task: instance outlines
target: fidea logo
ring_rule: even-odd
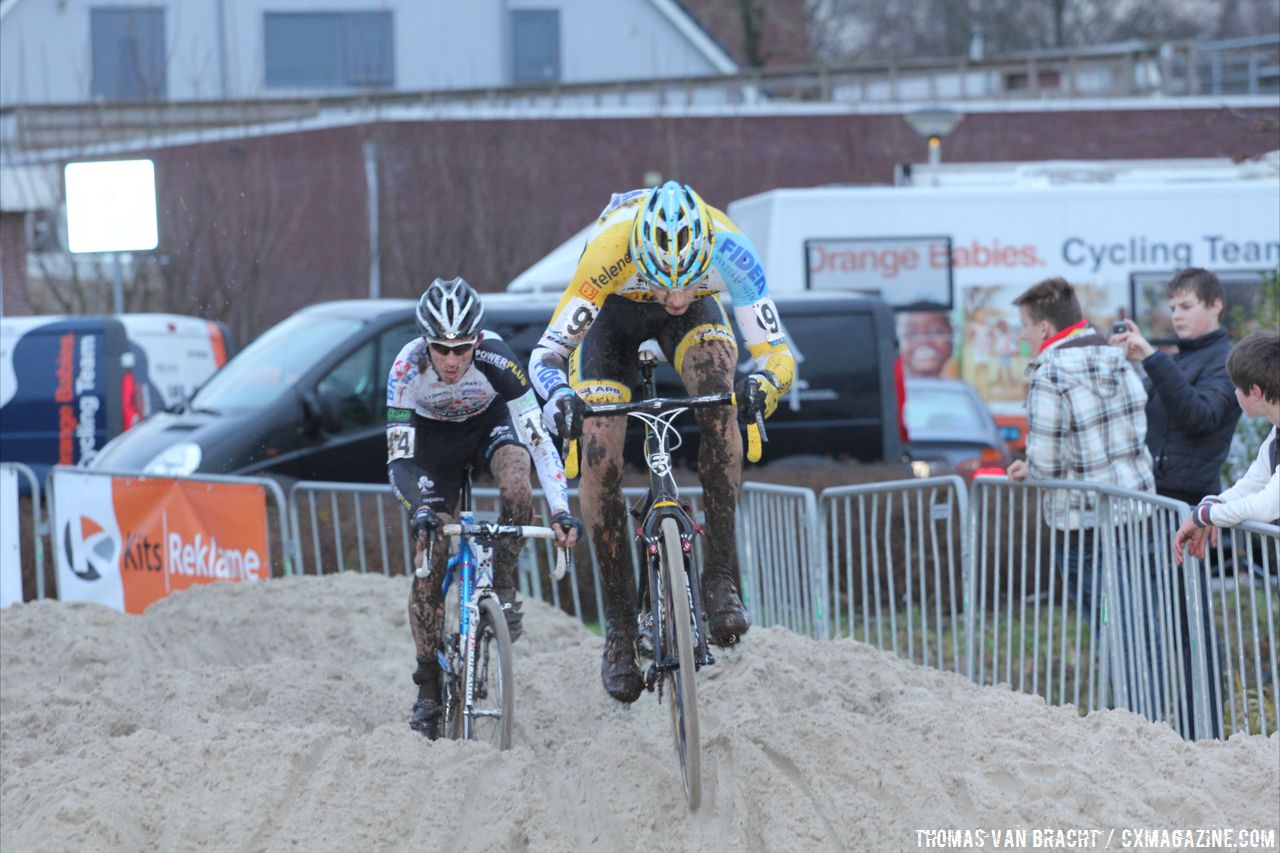
[[[82,515],[68,521],[64,527],[64,549],[68,564],[75,575],[85,581],[96,581],[109,572],[114,564],[118,546],[113,537],[101,525],[91,518]]]

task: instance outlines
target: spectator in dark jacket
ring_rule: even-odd
[[[1141,361],[1146,377],[1144,384],[1148,393],[1146,442],[1152,454],[1157,493],[1196,506],[1204,496],[1221,491],[1220,470],[1227,454],[1240,412],[1226,368],[1226,358],[1232,348],[1220,323],[1225,304],[1221,285],[1213,272],[1191,267],[1177,274],[1166,288],[1179,351],[1171,358],[1148,342],[1131,319],[1125,321],[1129,331],[1111,336],[1110,342],[1124,347],[1128,358]]]
[[[1207,495],[1217,495],[1221,489],[1220,470],[1228,452],[1240,411],[1226,365],[1231,346],[1220,324],[1225,302],[1220,282],[1212,272],[1191,267],[1176,274],[1165,289],[1179,350],[1172,358],[1148,343],[1132,320],[1125,321],[1129,331],[1111,336],[1110,342],[1124,347],[1129,359],[1141,360],[1148,394],[1146,442],[1152,454],[1157,493],[1195,506]],[[1193,648],[1210,649],[1207,584],[1200,584],[1201,628],[1199,642],[1192,642],[1191,620],[1187,606],[1187,590],[1182,572],[1169,567],[1169,587],[1182,644],[1183,695],[1172,698],[1185,736],[1196,737],[1195,693],[1190,675],[1194,671]],[[1206,725],[1210,733],[1218,732],[1220,700],[1218,685],[1211,680]],[[1153,560],[1155,566],[1165,561]]]

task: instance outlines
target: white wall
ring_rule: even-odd
[[[7,0],[0,23],[0,105],[88,101],[91,83],[90,10],[95,7],[164,7],[165,17],[168,97],[174,100],[282,96],[296,93],[264,86],[263,13],[269,11],[392,11],[395,43],[395,89],[408,91],[506,85],[511,80],[508,11],[515,9],[560,9],[562,81],[571,82],[717,74],[716,64],[663,11],[672,7],[668,0],[451,0],[187,0]],[[222,28],[226,35],[225,83],[219,52],[219,7],[223,10]]]

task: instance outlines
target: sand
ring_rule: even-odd
[[[39,601],[0,613],[0,850],[129,850],[892,850],[916,848],[919,829],[1096,829],[1103,830],[1154,829],[1225,827],[1275,829],[1280,821],[1280,737],[1236,736],[1226,742],[1183,743],[1171,730],[1118,710],[1079,715],[999,687],[980,688],[955,675],[915,666],[851,641],[818,642],[778,629],[758,629],[699,677],[705,772],[703,806],[688,813],[671,745],[667,710],[648,694],[629,709],[611,702],[598,683],[600,639],[569,617],[537,603],[527,604],[526,635],[516,646],[517,746],[505,754],[481,744],[425,741],[406,727],[414,693],[405,579],[350,575],[199,587],[164,599],[139,618],[92,606]]]

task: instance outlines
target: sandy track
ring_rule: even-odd
[[[517,748],[502,754],[481,745],[423,741],[405,724],[414,694],[404,579],[347,575],[200,588],[163,599],[141,618],[93,607],[46,602],[12,608],[0,615],[0,842],[2,850],[372,850],[376,849],[691,850],[851,850],[915,848],[917,828],[1276,827],[1280,810],[1280,735],[1191,744],[1126,712],[1100,712],[1085,718],[1026,696],[912,665],[853,642],[817,642],[777,629],[753,630],[745,645],[700,674],[699,694],[704,750],[704,799],[699,813],[687,813],[672,751],[667,710],[646,695],[629,710],[611,703],[598,684],[599,638],[552,608],[529,603],[525,637],[517,645]]]

